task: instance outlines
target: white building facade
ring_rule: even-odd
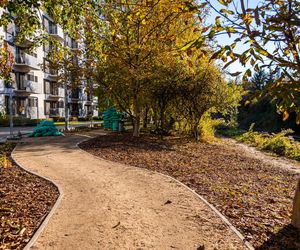
[[[67,98],[69,114],[70,117],[86,118],[93,116],[98,116],[97,105],[98,101],[96,97],[90,95],[87,90],[84,80],[76,89],[68,89],[68,98],[65,97],[65,92],[62,86],[58,84],[58,72],[53,70],[49,67],[50,63],[47,59],[47,53],[52,49],[51,46],[41,46],[36,48],[33,53],[28,53],[26,49],[33,43],[29,39],[20,44],[16,45],[14,42],[17,31],[17,28],[12,21],[7,27],[0,27],[0,35],[8,45],[10,50],[14,56],[14,63],[12,75],[12,86],[7,86],[3,80],[0,80],[0,111],[3,110],[8,114],[10,113],[9,102],[9,96],[12,91],[13,99],[12,112],[15,117],[22,117],[32,119],[43,119],[47,118],[60,119],[64,118],[65,104]],[[50,35],[72,49],[78,49],[78,43],[68,37],[59,26],[55,24],[51,18],[44,13],[42,19],[44,26]]]

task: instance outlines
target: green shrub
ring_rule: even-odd
[[[71,121],[75,122],[78,122],[78,117],[74,116],[71,116],[69,119],[70,123]]]
[[[236,127],[232,126],[229,124],[225,123],[225,121],[223,122],[221,122],[215,126],[215,127],[217,134],[222,135],[226,137],[235,138],[245,133],[245,130],[242,130]]]
[[[254,146],[259,147],[261,147],[265,141],[268,136],[269,135],[258,133],[260,132],[253,131],[254,125],[255,124],[252,124],[247,132],[244,133],[238,136],[237,137],[236,139],[241,142]]]
[[[80,117],[79,116],[78,121],[82,121],[80,122],[85,121],[89,121],[89,118],[87,117]]]
[[[215,137],[216,127],[217,127],[224,123],[225,122],[221,119],[212,119],[210,114],[209,113],[205,113],[202,117],[199,124],[200,132],[200,136],[202,140],[210,140],[214,138]]]
[[[262,150],[271,151],[279,155],[284,156],[295,159],[300,159],[300,143],[296,142],[291,138],[287,137],[287,133],[288,134],[294,131],[291,130],[283,130],[283,131],[268,138],[264,142],[261,147]]]

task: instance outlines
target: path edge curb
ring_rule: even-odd
[[[238,237],[249,250],[255,250],[255,249],[251,244],[239,231],[221,212],[217,210],[217,208],[207,201],[204,197],[197,193],[186,185],[173,177],[170,176],[159,172],[147,169],[146,168],[144,169],[130,165],[126,165],[128,166],[144,170],[151,173],[156,173],[167,178],[172,180],[179,184],[183,187],[190,191],[192,193],[209,207],[222,221],[232,232],[238,236]],[[82,149],[79,145],[84,142],[88,141],[96,137],[81,135],[81,136],[85,137],[89,137],[77,143],[76,142],[76,147],[83,152],[97,159],[105,160],[105,161],[112,162],[104,159],[98,156],[96,156]],[[78,135],[80,134],[75,134]],[[125,165],[127,164],[122,164]]]
[[[33,175],[43,179],[49,182],[57,188],[59,195],[56,201],[53,206],[49,212],[40,223],[37,229],[29,241],[22,250],[28,250],[32,247],[39,237],[44,230],[49,221],[59,206],[61,202],[63,196],[63,192],[61,188],[58,184],[51,180],[34,172],[29,170],[26,168],[15,159],[15,152],[18,146],[18,144],[13,150],[11,153],[11,157],[15,164],[20,168],[26,172]]]

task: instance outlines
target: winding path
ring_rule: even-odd
[[[14,159],[26,169],[54,181],[59,187],[62,193],[60,202],[50,219],[35,241],[31,249],[38,249],[42,250],[53,249],[65,250],[72,249],[88,250],[107,249],[205,249],[232,249],[246,249],[242,242],[222,221],[214,212],[189,190],[167,177],[144,170],[96,158],[80,150],[76,145],[85,138],[75,135],[57,138],[27,139],[25,143],[17,147],[13,154]]]

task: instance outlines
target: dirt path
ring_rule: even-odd
[[[288,159],[284,157],[277,156],[274,154],[269,153],[260,151],[254,147],[241,143],[233,139],[223,137],[220,144],[224,144],[234,149],[236,149],[240,150],[243,154],[244,155],[260,160],[264,163],[268,164],[271,166],[288,170],[297,174],[300,174],[300,164],[297,160]]]
[[[59,185],[63,193],[60,204],[47,225],[31,249],[94,249],[205,249],[229,249],[246,249],[240,239],[216,216],[214,212],[187,189],[166,177],[140,169],[95,158],[77,148],[75,144],[84,138],[77,136],[68,136],[63,138],[30,139],[27,143],[18,147],[13,156],[20,163],[29,170],[52,180]]]

